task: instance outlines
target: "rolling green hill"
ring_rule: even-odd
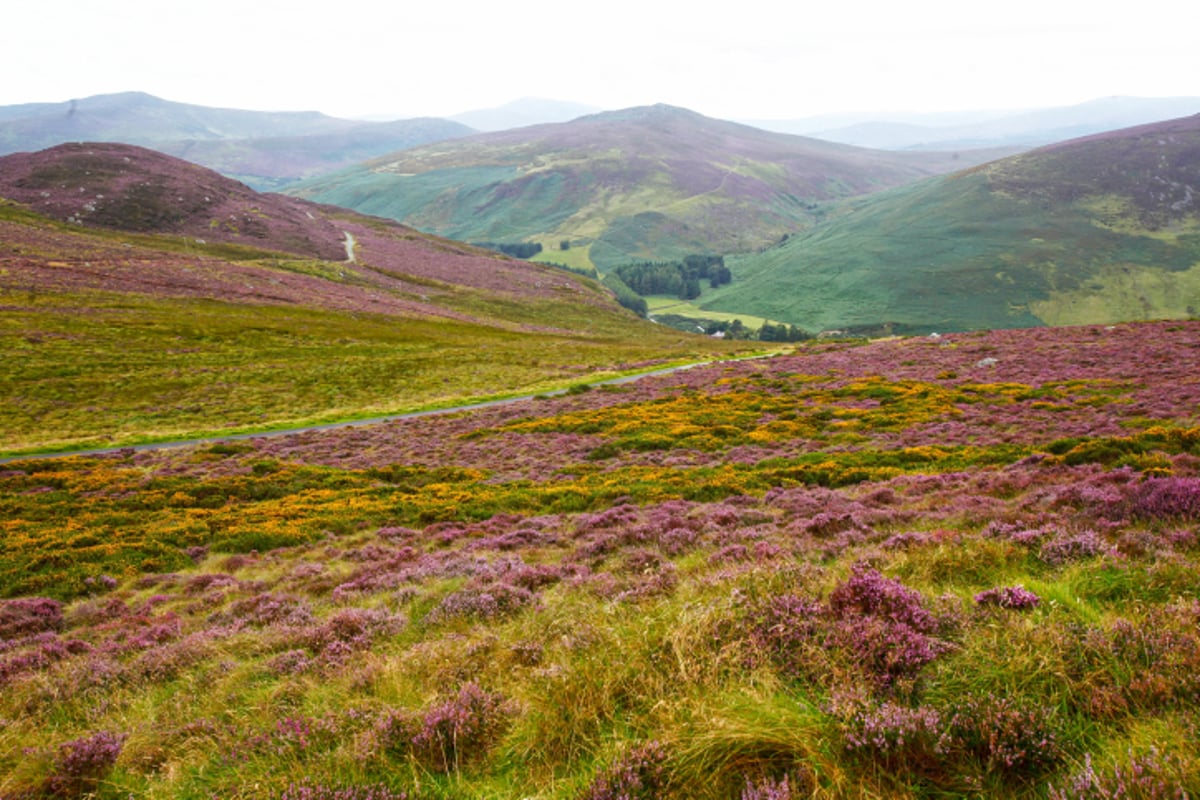
[[[572,265],[605,268],[635,260],[679,258],[689,253],[750,251],[769,245],[788,232],[810,225],[820,203],[894,186],[973,163],[971,154],[885,153],[760,130],[710,118],[682,109],[660,105],[592,115],[569,122],[480,135],[406,150],[288,189],[298,196],[403,221],[420,229],[461,240],[499,242],[538,241],[546,248],[545,259],[555,260],[563,241],[570,242]]]
[[[654,326],[619,308],[610,293],[589,279],[418,233],[399,224],[277,195],[263,195],[205,169],[139,147],[83,143],[0,158],[0,424],[0,452],[79,448],[293,426],[456,404],[466,398],[544,391],[609,374],[732,351],[731,345]]]
[[[829,220],[764,253],[728,260],[735,282],[704,297],[706,308],[760,315],[817,330],[851,328],[866,332],[921,332],[1195,316],[1200,308],[1200,116],[1078,139],[850,202]]]

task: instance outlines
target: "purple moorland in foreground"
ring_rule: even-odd
[[[1200,789],[1200,375],[1200,322],[1176,322],[816,344],[775,359],[722,364],[620,386],[441,417],[172,451],[11,463],[0,473],[5,599],[0,601],[0,796],[366,798],[785,798],[818,797],[1191,798]]]

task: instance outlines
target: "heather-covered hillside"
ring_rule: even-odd
[[[497,408],[337,431],[100,457],[10,462],[0,471],[0,720],[0,791],[5,797],[448,798],[1038,798],[1182,798],[1200,793],[1200,400],[1200,322],[990,332],[868,342],[813,343],[785,357],[722,364]]]
[[[33,153],[19,153],[0,157],[0,196],[23,204],[35,211],[61,221],[134,232],[180,234],[195,239],[250,245],[333,261],[345,257],[342,232],[328,220],[317,216],[313,207],[278,195],[264,194],[206,168],[145,148],[106,141],[59,145]]]
[[[660,105],[586,116],[569,122],[473,136],[400,152],[288,190],[297,195],[403,221],[417,228],[462,240],[498,242],[540,241],[553,259],[602,268],[634,260],[680,258],[689,253],[748,251],[776,242],[781,235],[809,224],[819,203],[897,185],[979,162],[969,154],[908,154],[879,152],[766,131],[706,117],[680,108]],[[562,241],[570,243],[570,252],[560,251]]]
[[[1200,115],[1092,136],[1047,147],[856,201],[821,225],[794,236],[777,248],[729,261],[735,282],[705,299],[708,308],[771,317],[813,330],[844,328],[868,331],[922,332],[1051,324],[1105,323],[1138,319],[1195,317],[1200,300]]]
[[[0,198],[0,346],[0,451],[75,447],[234,429],[257,429],[382,414],[474,397],[560,387],[589,375],[731,351],[729,345],[658,328],[622,310],[605,289],[574,274],[431,237],[394,223],[276,195],[263,195],[205,169],[139,147],[86,143],[0,158]]]

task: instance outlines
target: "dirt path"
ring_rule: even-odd
[[[356,263],[356,259],[354,249],[356,245],[356,241],[352,234],[348,231],[344,231],[345,239],[346,263]]]

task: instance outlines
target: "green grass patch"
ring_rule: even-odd
[[[456,302],[461,308],[534,320],[553,318],[562,327],[576,326],[576,332],[532,333],[451,320],[399,318],[308,309],[97,293],[70,295],[7,293],[0,300],[13,306],[0,321],[0,346],[8,356],[0,365],[0,452],[13,453],[192,437],[205,433],[257,430],[372,416],[476,398],[567,386],[594,372],[673,354],[682,357],[701,354],[707,342],[649,328],[649,336],[629,340],[627,327],[641,322],[548,301],[526,304],[491,300],[463,291]]]

